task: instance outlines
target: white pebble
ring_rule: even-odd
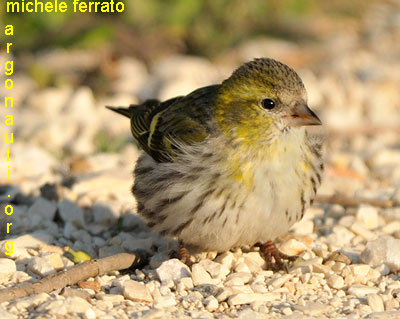
[[[375,294],[371,294],[367,295],[367,302],[370,307],[372,311],[377,312],[383,312],[384,310],[384,304],[382,299],[379,295]]]
[[[213,296],[209,296],[203,300],[203,303],[208,311],[212,312],[218,309],[219,305],[218,300]]]
[[[213,282],[211,277],[209,273],[199,264],[194,264],[192,267],[192,275],[193,285],[196,286],[203,284],[212,284]]]
[[[335,274],[329,277],[327,282],[329,286],[330,287],[336,289],[340,289],[344,287],[344,279],[342,277]]]
[[[17,271],[16,267],[16,263],[12,260],[7,258],[0,258],[0,284],[2,284],[8,281],[13,274]]]
[[[157,275],[161,282],[172,280],[176,283],[180,281],[182,279],[186,277],[191,277],[191,273],[189,267],[177,259],[169,259],[171,260],[164,261],[156,270]]]
[[[347,291],[349,293],[347,294],[353,295],[357,297],[363,297],[369,294],[373,294],[378,292],[380,290],[376,287],[372,287],[357,284],[350,286]]]
[[[378,227],[379,225],[378,212],[376,208],[372,206],[366,205],[362,205],[358,208],[356,216],[358,220],[364,224],[367,228],[368,229],[374,229]]]
[[[240,293],[238,294],[232,295],[228,300],[228,304],[231,306],[239,305],[244,304],[249,304],[256,301],[264,302],[268,302],[272,301],[279,300],[280,296],[281,295],[276,293],[262,294],[254,293],[252,294]]]
[[[277,288],[281,287],[288,281],[292,278],[292,275],[290,274],[285,274],[275,279],[270,280],[267,284],[268,285],[274,287],[272,288]]]
[[[133,301],[144,302],[152,302],[153,300],[152,296],[145,285],[142,283],[132,280],[127,280],[122,283],[124,297],[128,299]]]

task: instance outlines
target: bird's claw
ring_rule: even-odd
[[[289,272],[289,264],[290,264],[297,260],[297,256],[290,256],[283,253],[278,250],[275,245],[272,241],[268,241],[262,246],[262,250],[264,254],[264,258],[267,264],[268,268],[274,271],[284,270],[285,272]],[[286,262],[283,261],[285,260]]]

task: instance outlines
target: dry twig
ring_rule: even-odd
[[[393,200],[375,199],[366,198],[352,197],[348,197],[343,195],[337,194],[332,195],[317,195],[315,201],[320,203],[337,204],[346,207],[351,207],[358,206],[361,204],[367,204],[373,206],[384,208],[389,208],[393,207],[397,205]]]
[[[25,284],[17,287],[8,288],[0,290],[0,303],[3,302],[13,300],[35,294],[42,293],[49,293],[54,290],[63,288],[69,285],[73,285],[81,281],[89,278],[103,275],[111,271],[126,269],[136,265],[142,262],[143,256],[139,254],[120,253],[115,255],[95,260],[88,261],[77,265],[65,271],[59,272],[59,273],[47,276],[39,281],[34,283]]]

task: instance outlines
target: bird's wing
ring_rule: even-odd
[[[145,152],[158,162],[169,162],[179,155],[185,146],[202,142],[209,135],[210,129],[209,125],[215,95],[220,85],[214,85],[201,88],[185,96],[178,97],[162,102],[155,100],[149,100],[138,106],[131,106],[128,108],[109,108],[115,111],[131,118],[131,130],[133,135]]]

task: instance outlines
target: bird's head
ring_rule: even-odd
[[[222,84],[216,97],[215,114],[216,120],[222,132],[230,138],[237,141],[244,141],[248,143],[256,143],[263,140],[267,140],[285,132],[290,128],[311,125],[320,125],[321,123],[317,116],[307,107],[307,95],[303,82],[295,71],[286,65],[270,58],[259,58],[242,65],[226,80]]]

